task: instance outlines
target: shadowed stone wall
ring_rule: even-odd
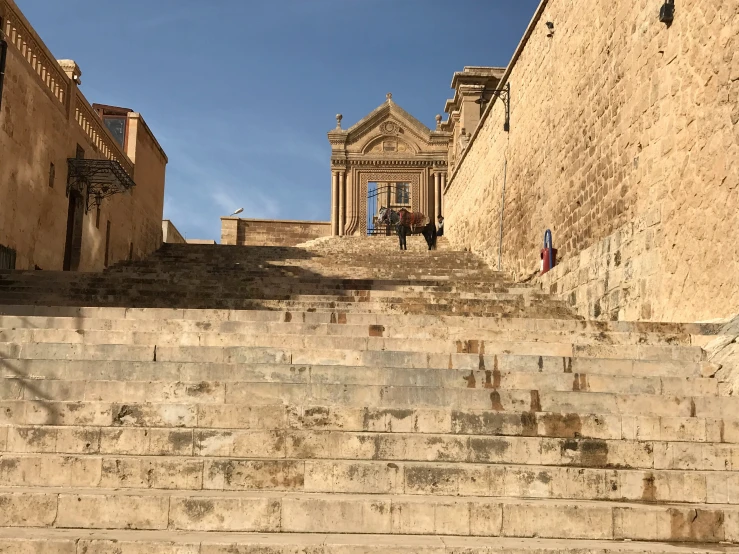
[[[730,162],[739,158],[739,0],[685,0],[677,3],[674,23],[669,27],[657,20],[662,1],[543,0],[500,85],[512,83],[510,134],[503,131],[504,107],[499,99],[489,106],[446,190],[444,198],[447,235],[453,246],[470,248],[497,266],[504,177],[507,181],[504,206],[502,252],[503,267],[520,279],[532,276],[538,269],[544,231],[550,227],[563,264],[541,282],[546,290],[566,296],[582,314],[601,319],[694,320],[728,316],[739,303],[739,199],[739,164]],[[554,24],[552,34],[545,22]]]
[[[0,17],[9,45],[0,119],[0,244],[17,251],[16,269],[62,270],[64,259],[69,202],[67,195],[67,160],[76,156],[79,147],[87,159],[112,159],[118,161],[137,183],[132,192],[112,196],[103,200],[99,212],[94,206],[82,218],[81,241],[76,249],[74,269],[92,271],[130,257],[139,259],[156,250],[162,243],[162,215],[167,157],[140,114],[131,112],[126,115],[126,145],[117,143],[78,87],[80,68],[71,60],[57,61],[12,0],[0,0]]]

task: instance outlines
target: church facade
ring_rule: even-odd
[[[341,128],[342,116],[337,114],[337,127],[328,133],[331,150],[331,235],[368,235],[376,231],[377,213],[381,207],[407,208],[434,218],[443,211],[442,191],[446,184],[449,149],[452,133],[441,129],[441,116],[437,116],[437,128],[431,130],[393,101],[392,94],[388,94],[385,102],[346,130]]]

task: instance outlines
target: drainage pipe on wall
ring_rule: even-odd
[[[498,271],[502,271],[502,249],[504,212],[505,200],[505,196],[507,176],[507,157],[506,155],[504,165],[504,177],[501,202],[500,215],[499,245],[498,267]]]
[[[5,39],[4,34],[2,30],[0,30],[0,108],[2,104],[2,100],[3,84],[4,80],[8,45]]]

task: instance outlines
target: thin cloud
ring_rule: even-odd
[[[159,28],[194,19],[197,13],[197,11],[194,6],[163,14],[135,21],[134,28],[140,30],[149,30]]]

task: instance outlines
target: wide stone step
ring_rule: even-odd
[[[43,317],[0,316],[0,333],[15,330],[44,330],[105,331],[174,334],[190,333],[237,334],[338,336],[420,339],[509,341],[560,342],[566,340],[581,344],[638,344],[695,345],[699,339],[712,340],[714,336],[669,333],[665,332],[629,332],[613,331],[607,334],[593,330],[585,330],[523,329],[498,325],[493,328],[481,328],[470,326],[454,327],[453,322],[443,325],[414,326],[412,321],[405,325],[393,323],[382,325],[290,322],[274,321],[217,321],[211,322],[186,319],[165,319],[161,320]]]
[[[389,385],[394,384],[440,384],[460,376],[470,385],[470,371],[477,386],[486,386],[488,382],[495,383],[495,372],[508,373],[564,374],[572,379],[573,388],[588,390],[591,381],[582,382],[580,376],[631,377],[637,379],[664,378],[663,390],[669,390],[683,380],[713,375],[718,366],[711,362],[697,362],[674,360],[647,360],[549,357],[508,354],[492,355],[492,364],[486,354],[481,359],[488,369],[480,369],[480,354],[454,354],[450,369],[447,357],[429,360],[429,367],[402,367],[391,364],[342,365],[271,363],[183,362],[153,361],[153,350],[151,359],[140,361],[106,360],[104,364],[97,360],[59,359],[4,359],[0,365],[0,377],[17,378],[72,380],[88,379],[124,381],[128,380],[219,381],[305,382]],[[434,367],[435,360],[442,365]],[[575,374],[579,382],[575,386]]]
[[[642,377],[578,373],[563,373],[550,366],[548,372],[525,371],[376,368],[369,367],[269,365],[262,368],[249,368],[238,366],[212,368],[210,364],[197,364],[200,371],[170,362],[129,363],[120,362],[111,367],[106,364],[89,365],[87,374],[68,376],[62,372],[84,371],[84,366],[64,368],[65,362],[25,364],[26,369],[21,371],[22,364],[8,364],[0,369],[0,399],[40,399],[83,400],[114,392],[123,395],[121,399],[143,395],[150,401],[188,398],[195,402],[211,402],[224,397],[226,388],[263,384],[346,385],[397,387],[433,387],[455,389],[577,391],[583,392],[677,396],[716,396],[719,392],[718,381],[710,378]],[[44,373],[47,367],[53,374]],[[183,380],[183,373],[189,373]]]
[[[376,312],[381,313],[428,314],[497,317],[528,317],[539,318],[544,317],[561,318],[574,317],[570,310],[562,304],[527,306],[515,303],[489,302],[482,305],[472,304],[465,300],[461,300],[452,304],[437,304],[421,302],[396,304],[386,303],[371,305],[354,302],[347,303],[327,302],[305,302],[285,300],[257,300],[237,295],[214,294],[207,296],[196,290],[189,292],[182,291],[165,295],[158,291],[140,291],[132,295],[122,296],[119,289],[110,291],[106,294],[92,294],[67,295],[59,293],[42,294],[37,292],[30,293],[0,292],[0,304],[27,304],[59,306],[96,306],[119,307],[239,310],[271,310],[314,311],[333,312],[339,309],[364,313]]]
[[[600,415],[555,414],[541,413],[488,422],[481,414],[459,414],[452,422],[454,433],[435,434],[432,428],[445,426],[443,421],[420,422],[426,433],[414,429],[409,417],[399,419],[402,431],[386,432],[388,418],[377,422],[347,421],[357,428],[367,427],[381,431],[347,431],[339,426],[351,416],[368,416],[356,410],[353,414],[319,408],[302,409],[303,419],[278,407],[200,406],[197,410],[183,405],[135,405],[40,403],[29,406],[2,403],[3,417],[0,421],[0,439],[10,452],[76,453],[131,455],[170,455],[229,456],[259,458],[338,459],[513,464],[607,468],[654,469],[660,470],[739,471],[739,451],[736,421],[698,419],[694,424],[677,418],[618,418]],[[472,434],[496,427],[500,429],[499,436]],[[733,442],[696,442],[694,435],[700,438]],[[604,436],[613,438],[580,438],[589,435]]]
[[[3,454],[0,458],[0,487],[73,487],[107,489],[147,489],[193,491],[287,491],[291,492],[382,495],[473,496],[483,497],[591,500],[717,504],[739,505],[739,472],[706,472],[690,470],[638,470],[471,463],[362,461],[326,459],[310,460],[294,459],[164,456],[116,456],[33,454]]]
[[[718,417],[719,411],[739,408],[739,401],[731,397],[716,397],[717,385],[715,380],[707,379],[673,382],[673,388],[655,390],[648,380],[639,391],[638,383],[628,381],[583,375],[508,374],[511,378],[504,384],[500,373],[470,371],[467,376],[462,372],[449,370],[436,382],[421,374],[419,384],[403,380],[402,371],[392,373],[396,378],[394,384],[378,385],[365,378],[358,378],[356,384],[341,381],[337,372],[317,377],[314,383],[311,374],[308,382],[222,381],[177,381],[49,380],[10,378],[0,379],[0,400],[30,400],[80,402],[115,402],[128,403],[187,402],[195,404],[320,404],[401,408],[406,401],[418,406],[483,409],[506,410],[558,411],[591,413],[597,409],[604,413],[637,413],[661,415]],[[643,412],[638,412],[642,404],[646,407]]]
[[[323,324],[334,323],[354,325],[372,325],[379,324],[393,326],[444,326],[504,330],[555,331],[566,332],[589,331],[606,334],[613,332],[644,333],[661,333],[677,335],[715,335],[722,329],[719,324],[612,321],[589,321],[578,319],[559,319],[511,318],[503,320],[475,317],[384,314],[348,314],[344,313],[320,314],[313,312],[213,310],[204,310],[145,308],[89,307],[9,305],[0,305],[0,315],[26,317],[92,319],[166,320],[192,320],[204,323],[232,321],[251,322],[299,322],[311,324]]]
[[[197,276],[211,277],[224,276],[240,276],[244,278],[250,278],[271,272],[277,276],[292,276],[296,278],[313,278],[320,277],[350,279],[410,279],[447,280],[451,279],[472,280],[483,282],[500,282],[511,279],[504,274],[493,272],[483,266],[452,262],[433,266],[427,261],[409,259],[392,266],[378,268],[369,266],[357,266],[317,264],[276,264],[268,262],[261,266],[257,261],[240,263],[236,262],[174,259],[153,264],[149,263],[112,270],[97,275],[107,276],[146,275],[179,275],[180,279]],[[57,272],[11,272],[0,274],[5,280],[11,280],[16,276],[31,276],[40,281],[60,278]],[[77,279],[83,282],[94,274],[81,273]],[[178,272],[177,268],[188,268],[188,273]],[[76,282],[74,278],[68,277],[69,282]]]
[[[608,469],[711,471],[721,475],[729,471],[739,471],[739,447],[736,440],[736,421],[720,422],[710,427],[731,426],[732,430],[727,435],[734,443],[690,442],[691,435],[701,435],[695,427],[681,428],[677,418],[662,419],[662,428],[653,429],[655,434],[678,440],[649,440],[636,429],[596,429],[592,434],[619,435],[614,439],[583,439],[575,429],[593,429],[609,420],[602,416],[584,416],[580,422],[577,415],[541,414],[532,417],[534,429],[527,434],[545,433],[577,435],[577,438],[448,434],[332,431],[308,429],[272,429],[281,423],[257,420],[260,409],[230,413],[226,410],[201,411],[203,428],[191,429],[147,426],[166,424],[165,418],[172,420],[171,405],[167,414],[135,405],[114,407],[100,418],[108,422],[106,427],[91,427],[95,422],[86,421],[87,426],[59,426],[19,425],[0,428],[8,437],[2,441],[10,454],[87,454],[161,457],[165,456],[228,457],[263,459],[333,460],[499,464]],[[242,427],[251,426],[255,429],[218,429],[213,426],[228,426],[235,423]],[[619,438],[627,432],[633,433],[636,440]],[[511,425],[504,431],[515,432],[515,425]],[[181,418],[176,423],[196,423]],[[461,426],[458,431],[476,431]],[[214,421],[217,416],[223,416],[225,421]]]
[[[258,293],[239,293],[230,290],[218,291],[205,291],[199,288],[172,290],[125,288],[126,293],[122,295],[120,287],[112,287],[108,289],[84,289],[66,292],[49,287],[45,292],[29,290],[25,291],[0,290],[0,302],[7,304],[27,303],[49,305],[91,305],[162,308],[169,307],[230,309],[285,310],[302,311],[331,310],[359,311],[365,313],[375,311],[381,313],[393,310],[408,314],[441,313],[452,313],[476,315],[527,316],[534,317],[547,314],[548,317],[575,318],[560,301],[549,299],[533,302],[527,297],[515,295],[499,299],[452,298],[446,299],[422,298],[363,299],[359,297],[344,297],[332,300],[330,296],[320,296],[308,300],[286,294],[275,297]]]
[[[494,542],[488,538],[423,535],[410,536],[406,535],[302,534],[298,533],[248,534],[211,532],[107,530],[85,531],[62,529],[34,529],[0,528],[0,551],[15,554],[148,554],[429,554],[563,554],[735,554],[739,548],[728,546],[636,541],[623,542],[580,540],[497,538]]]
[[[246,294],[258,297],[282,296],[290,294],[309,294],[353,296],[378,298],[398,296],[450,298],[493,298],[497,295],[509,294],[530,295],[545,298],[537,289],[509,285],[471,284],[462,285],[456,284],[436,285],[432,283],[411,285],[379,282],[375,283],[360,284],[337,282],[333,284],[322,282],[311,282],[297,283],[292,280],[281,281],[276,278],[268,282],[236,280],[232,283],[224,282],[211,283],[202,278],[186,280],[179,279],[175,282],[166,278],[132,279],[115,279],[109,278],[99,282],[67,284],[62,282],[56,283],[55,290],[59,292],[80,294],[89,291],[109,291],[121,287],[131,287],[129,293],[143,290],[166,292],[171,291],[172,284],[182,291],[199,289],[204,293],[215,293]],[[26,281],[0,282],[0,292],[42,292],[48,290],[49,283]]]
[[[360,289],[377,286],[382,287],[397,286],[455,288],[500,286],[506,283],[514,287],[532,289],[530,285],[518,283],[503,275],[488,274],[485,279],[450,280],[446,278],[436,280],[429,278],[420,281],[416,278],[410,279],[396,279],[388,278],[376,279],[346,275],[325,276],[311,272],[296,272],[295,268],[270,265],[256,269],[234,267],[217,269],[209,266],[189,266],[187,272],[182,272],[182,264],[174,266],[149,267],[124,271],[108,270],[102,273],[83,273],[44,271],[14,271],[0,270],[0,283],[7,284],[17,283],[29,285],[55,282],[63,286],[76,286],[106,283],[160,283],[166,280],[179,284],[203,280],[214,285],[229,284],[240,286],[258,284],[269,273],[272,282],[278,285],[296,284],[301,285],[315,284],[320,287],[333,287],[340,286]]]
[[[185,401],[192,404],[279,405],[306,405],[351,406],[402,409],[410,405],[420,407],[502,411],[570,413],[592,413],[634,415],[650,415],[664,417],[696,417],[719,418],[728,413],[739,413],[739,399],[735,397],[667,396],[640,394],[630,394],[567,392],[512,389],[454,389],[438,387],[418,387],[277,383],[231,383],[214,385],[214,390],[208,390],[209,383],[178,387],[165,387],[159,392],[152,386],[153,401],[164,401],[171,396],[170,402]],[[101,401],[133,403],[147,399],[145,384],[139,387],[113,382],[98,382],[81,393],[91,399],[85,402]],[[18,397],[20,384],[4,380],[5,396]],[[47,391],[41,386],[28,389],[28,395],[43,398]],[[3,402],[32,402],[36,400],[3,400]],[[70,391],[70,397],[78,396]],[[43,401],[53,402],[54,398]]]
[[[99,359],[104,356],[111,360],[152,361],[154,346],[158,348],[156,360],[165,361],[240,362],[260,361],[249,357],[279,357],[278,363],[294,363],[338,365],[368,365],[368,360],[377,359],[377,365],[389,365],[393,367],[444,367],[465,369],[494,368],[496,355],[509,354],[571,358],[601,358],[643,360],[676,360],[692,362],[705,361],[705,353],[701,347],[684,345],[602,344],[574,344],[570,342],[517,342],[499,341],[407,339],[401,338],[298,335],[277,335],[190,333],[174,334],[102,331],[40,330],[2,331],[0,339],[0,358],[51,359]],[[466,366],[455,365],[455,354],[459,361],[467,360]]]
[[[441,496],[322,494],[270,492],[183,492],[136,490],[104,493],[93,489],[0,489],[0,501],[6,508],[0,515],[0,525],[49,528],[170,530],[275,533],[330,533],[339,529],[345,533],[384,534],[421,534],[525,538],[529,537],[610,540],[633,540],[716,543],[739,540],[739,508],[727,505],[684,504],[655,505],[628,503],[467,497],[463,498]]]
[[[547,297],[536,297],[530,294],[525,295],[502,293],[473,294],[449,293],[445,296],[437,293],[408,293],[403,296],[379,297],[328,294],[320,295],[309,295],[293,294],[286,291],[276,294],[263,293],[259,291],[246,291],[242,293],[229,289],[208,291],[198,287],[187,289],[142,288],[130,289],[123,295],[118,287],[106,287],[65,291],[57,290],[47,293],[30,289],[14,290],[7,289],[0,291],[0,297],[9,299],[36,296],[37,300],[46,299],[82,299],[112,296],[118,296],[120,300],[134,301],[152,297],[171,300],[174,305],[186,298],[204,300],[241,301],[245,304],[263,305],[265,310],[269,307],[305,305],[312,308],[329,307],[353,309],[357,303],[362,303],[364,311],[385,308],[389,305],[406,306],[447,306],[451,308],[471,310],[475,309],[491,311],[495,308],[524,306],[557,307],[561,305],[560,301]]]
[[[185,283],[200,278],[217,282],[214,277],[221,277],[236,282],[237,278],[249,282],[270,273],[279,282],[308,283],[313,282],[326,285],[341,283],[374,283],[379,285],[398,284],[404,281],[402,277],[395,279],[386,274],[375,280],[367,273],[372,271],[365,268],[347,268],[363,275],[340,272],[345,266],[330,267],[327,276],[315,271],[327,267],[323,265],[310,268],[291,265],[252,262],[248,264],[228,263],[220,266],[207,263],[197,264],[185,261],[154,265],[150,264],[139,267],[113,268],[100,272],[78,272],[72,273],[58,271],[0,270],[0,283],[8,283],[17,282],[28,283],[56,282],[69,285],[108,282],[124,282],[134,280],[158,282],[169,276],[179,283]],[[475,282],[479,285],[490,284],[491,280],[501,282],[516,283],[508,276],[474,267],[468,267],[463,263],[453,262],[444,271],[472,271],[481,276],[479,280],[464,278],[462,284],[467,285]],[[449,282],[449,275],[442,276],[439,283],[434,283],[433,277],[422,273],[404,270],[398,274],[412,275],[412,280],[406,279],[405,285],[419,285],[418,277],[426,277],[427,284],[432,285],[456,286],[461,283]],[[530,287],[522,283],[515,286]],[[187,269],[186,273],[181,270],[184,265]]]

